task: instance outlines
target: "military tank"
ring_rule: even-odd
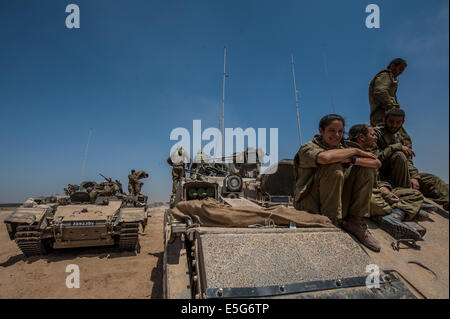
[[[432,215],[434,222],[423,223],[429,229],[424,241],[416,243],[414,247],[396,240],[368,220],[371,231],[383,245],[381,253],[375,253],[365,248],[351,235],[332,225],[328,227],[301,227],[292,221],[236,227],[235,212],[253,213],[267,206],[261,214],[269,222],[277,207],[290,208],[292,190],[282,188],[283,182],[293,181],[293,161],[283,160],[279,166],[281,170],[243,185],[242,197],[227,202],[222,198],[218,181],[198,181],[187,178],[182,180],[177,187],[177,201],[173,207],[164,212],[164,274],[163,289],[165,298],[199,299],[246,298],[380,298],[396,299],[411,298],[448,298],[448,211]],[[184,207],[190,207],[194,217],[197,210],[205,210],[203,218],[216,210],[222,213],[222,223],[213,225],[201,225],[201,218],[185,218],[178,212]],[[208,189],[201,199],[190,197],[190,189]],[[246,191],[246,184],[259,186]],[[215,204],[208,199],[212,199],[221,204]],[[276,199],[283,196],[284,200]]]
[[[29,201],[15,210],[4,220],[10,239],[15,241],[21,251],[27,256],[46,254],[50,249],[115,245],[118,244],[121,250],[133,251],[138,249],[139,235],[139,224],[144,230],[147,223],[147,195],[130,196],[123,193],[120,182],[108,179],[99,184],[92,181],[86,181],[79,185],[71,184],[65,190],[67,196],[53,196],[45,200]]]

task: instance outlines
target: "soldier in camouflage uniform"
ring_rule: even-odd
[[[409,188],[412,186],[418,190],[418,183],[419,173],[413,164],[412,159],[415,154],[411,148],[404,144],[408,144],[403,138],[403,136],[398,132],[404,123],[405,115],[403,109],[391,109],[385,113],[385,121],[383,126],[374,128],[377,136],[377,146],[379,158],[382,163],[382,167],[380,170],[381,179],[389,182],[394,188],[398,187]]]
[[[403,188],[401,187],[393,188],[388,182],[379,180],[378,170],[374,170],[375,175],[370,204],[370,216],[384,229],[395,237],[404,239],[409,238],[416,240],[420,239],[425,233],[420,234],[416,229],[402,222],[414,219],[420,212],[427,217],[427,213],[421,210],[424,198],[420,191],[410,188]],[[377,136],[373,127],[366,124],[357,124],[352,127],[349,132],[350,143],[355,144],[365,150],[370,151],[382,157],[386,155],[377,150]]]
[[[380,251],[380,245],[369,231],[363,217],[368,215],[374,177],[373,169],[382,166],[375,155],[364,151],[358,148],[347,148],[342,144],[342,140],[345,122],[341,116],[333,114],[322,117],[319,126],[320,135],[315,135],[312,141],[301,146],[294,159],[294,168],[295,186],[294,193],[295,199],[294,204],[296,209],[322,214],[328,216],[336,226],[341,219],[343,228],[352,233],[366,246],[375,251]]]
[[[398,82],[397,77],[404,71],[407,66],[407,62],[401,58],[397,58],[390,62],[387,68],[377,73],[370,82],[369,87],[370,120],[373,127],[377,126],[382,127],[384,124],[385,113],[392,108],[399,108],[400,106],[397,100],[396,94],[398,86]],[[412,142],[410,137],[405,130],[402,126],[400,132],[407,147],[412,148]]]
[[[405,142],[399,131],[405,120],[405,112],[401,109],[393,109],[386,112],[385,119],[385,124],[383,128],[374,128],[378,138],[377,144],[379,151],[382,151],[379,157],[383,164],[381,171],[381,179],[389,181],[395,187],[411,187],[418,190],[427,197],[433,200],[444,207],[448,211],[449,193],[449,185],[437,176],[432,174],[419,172],[413,163],[412,158],[415,154],[409,147],[405,146]]]
[[[139,195],[141,193],[141,189],[143,184],[144,183],[139,180],[144,178],[148,178],[149,175],[144,171],[140,171],[136,172],[133,168],[128,176],[129,181],[128,186],[129,193],[135,196]]]
[[[167,160],[167,163],[172,166],[172,178],[173,182],[172,189],[172,194],[171,199],[173,199],[175,195],[177,185],[181,178],[185,177],[185,168],[184,164],[186,163],[188,169],[190,164],[190,159],[189,154],[182,148],[184,147],[179,146],[176,151],[173,152]]]
[[[141,181],[139,180],[146,178],[150,177],[149,176],[146,172],[141,170],[135,173],[136,174],[137,182],[135,186],[135,195],[137,195],[141,194],[141,190],[144,183]]]
[[[128,186],[128,190],[131,195],[135,195],[136,191],[135,189],[138,182],[137,176],[135,171],[136,170],[132,169],[130,174],[128,176],[129,181]]]

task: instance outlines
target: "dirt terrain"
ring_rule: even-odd
[[[0,298],[162,298],[163,233],[163,223],[164,207],[150,209],[148,224],[144,233],[140,232],[140,238],[141,248],[139,253],[121,252],[118,247],[108,247],[78,248],[62,250],[55,250],[49,254],[39,257],[25,257],[14,242],[10,240],[3,221],[14,209],[0,209]],[[66,285],[66,279],[72,272],[66,272],[66,267],[71,264],[79,265],[80,275],[80,287],[68,289]]]

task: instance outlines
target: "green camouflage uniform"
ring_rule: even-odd
[[[393,188],[389,182],[381,181],[378,169],[374,169],[374,182],[372,190],[372,195],[370,201],[370,214],[364,217],[366,217],[391,214],[393,208],[397,208],[400,209],[406,213],[406,220],[411,220],[416,216],[423,202],[424,198],[420,191],[410,188],[405,188],[401,187]],[[372,150],[365,150],[373,153],[382,159],[388,151],[386,148],[384,152],[379,152],[377,148]],[[357,143],[349,141],[345,141],[346,147],[352,147],[361,148],[361,146]],[[391,202],[392,195],[396,195],[400,200],[397,202]],[[392,192],[385,191],[382,187],[385,187]]]
[[[382,127],[384,126],[385,116],[385,112],[393,108],[399,108],[400,106],[397,100],[396,95],[398,84],[398,80],[390,69],[384,69],[376,74],[370,82],[369,87],[370,120],[371,124],[373,127],[377,126]],[[404,128],[402,126],[399,132],[403,138],[406,146],[412,148],[412,142],[410,137]]]
[[[412,160],[407,158],[405,154],[403,153],[402,148],[405,144],[403,137],[398,132],[394,134],[390,133],[383,127],[376,127],[374,129],[377,136],[377,155],[382,164],[380,171],[380,176],[382,180],[387,181],[391,184],[393,188],[401,187],[404,188],[411,188],[410,178],[420,179],[420,176],[418,171],[413,164]]]
[[[410,188],[411,184],[410,179],[416,179],[419,181],[420,191],[424,196],[433,200],[448,210],[449,194],[449,185],[437,176],[432,174],[419,172],[413,163],[412,159],[407,159],[401,149],[405,142],[402,136],[398,133],[394,134],[390,133],[384,128],[375,128],[375,132],[377,137],[378,156],[383,165],[380,170],[381,180],[389,181],[392,187]]]
[[[420,181],[419,183],[420,187],[420,191],[427,197],[431,199],[437,203],[443,206],[445,210],[449,211],[449,185],[445,183],[442,179],[435,175],[427,173],[419,173],[420,177]]]
[[[172,187],[172,194],[175,194],[178,182],[184,177],[185,177],[185,161],[186,161],[188,168],[189,166],[190,158],[188,153],[183,149],[182,150],[182,155],[178,154],[178,150],[174,151],[169,157],[167,160],[167,163],[172,166],[172,178],[173,182]]]
[[[320,135],[316,135],[311,142],[302,145],[294,159],[294,166],[295,186],[294,193],[295,199],[294,204],[296,209],[308,211],[312,213],[319,213],[327,216],[333,219],[342,219],[349,215],[360,217],[365,216],[369,214],[369,206],[372,190],[374,176],[373,169],[359,166],[348,166],[338,163],[323,165],[317,163],[317,157],[319,153],[329,150],[323,143]],[[337,148],[341,149],[345,147],[341,144]]]
[[[133,173],[128,175],[129,182],[128,185],[128,190],[131,195],[136,195],[137,193],[136,186],[137,186],[139,181],[138,180],[136,172]]]

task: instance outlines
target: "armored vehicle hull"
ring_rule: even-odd
[[[182,218],[175,211],[180,205],[165,211],[164,226],[165,235],[164,274],[164,298],[379,298],[448,298],[448,211],[430,216],[433,221],[422,223],[428,230],[424,240],[416,243],[414,247],[397,241],[368,220],[371,231],[382,244],[381,253],[375,253],[365,248],[351,235],[335,227],[299,228],[294,225],[283,227],[268,223],[253,227],[232,227],[225,225],[213,227],[193,224],[191,219]],[[291,201],[272,201],[270,195],[291,197],[289,190],[283,192],[269,184],[268,178],[263,187],[255,190],[254,194],[269,195],[265,197],[249,196],[244,182],[244,195],[236,199],[220,197],[220,191],[214,199],[233,209],[248,211],[255,207],[291,207]],[[187,194],[184,190],[190,183],[186,180],[179,184],[179,194]],[[286,167],[277,174],[281,175],[289,173],[289,163],[285,162]],[[189,201],[187,197],[180,196],[178,203]],[[259,177],[257,181],[251,181],[247,184],[254,185],[263,180]],[[277,175],[272,175],[271,183],[277,183]],[[210,212],[209,203],[205,203],[205,211]],[[211,182],[211,187],[218,183]]]
[[[146,196],[128,196],[119,193],[112,196],[103,196],[92,198],[93,189],[88,193],[82,188],[74,189],[70,197],[59,198],[55,203],[36,204],[32,207],[19,207],[4,220],[10,239],[16,242],[20,250],[27,256],[44,254],[53,248],[57,249],[66,248],[117,245],[123,250],[133,251],[139,249],[139,224],[144,230],[147,223]],[[90,187],[96,186],[91,183]]]

